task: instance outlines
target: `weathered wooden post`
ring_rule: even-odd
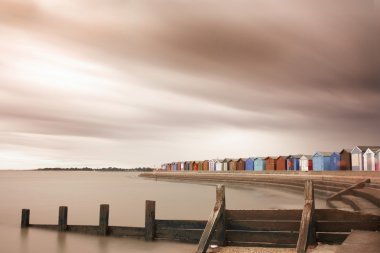
[[[224,244],[225,242],[225,221],[221,218],[225,217],[225,189],[224,185],[218,185],[217,187],[216,202],[213,210],[209,218],[201,237],[198,246],[196,253],[204,253],[206,252],[215,232],[216,228],[219,227],[221,228],[216,236],[218,241]]]
[[[215,239],[217,240],[218,244],[218,246],[225,246],[225,231],[226,223],[225,206],[226,208],[225,199],[225,189],[224,185],[218,185],[216,192],[216,200],[222,202],[220,209],[221,215],[220,214],[220,219],[217,225],[215,235]]]
[[[22,209],[21,222],[21,227],[23,228],[27,228],[29,226],[30,214],[30,210],[28,209]]]
[[[108,231],[109,215],[109,205],[107,204],[101,204],[100,207],[99,225],[99,235],[101,235],[106,236]]]
[[[146,200],[145,217],[145,240],[148,241],[153,241],[155,236],[155,201]]]
[[[59,209],[58,226],[58,230],[61,231],[65,231],[67,228],[67,223],[68,211],[68,207],[66,206],[60,206]]]
[[[304,208],[302,214],[298,240],[296,249],[297,253],[305,253],[307,249],[308,245],[316,245],[316,230],[314,213],[315,209],[314,192],[313,185],[312,181],[309,180],[305,182],[305,201]]]

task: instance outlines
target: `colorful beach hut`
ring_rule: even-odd
[[[340,170],[352,170],[351,165],[351,149],[342,149],[340,153]]]
[[[245,161],[245,170],[249,171],[253,171],[254,169],[254,158],[251,157],[249,158]]]
[[[192,170],[194,171],[198,171],[199,167],[199,165],[197,161],[193,161],[192,164]]]
[[[276,170],[286,170],[286,168],[287,160],[286,162],[287,156],[280,156],[278,157],[277,157],[275,161],[276,163]]]
[[[263,171],[265,168],[265,162],[264,158],[260,157],[256,157],[258,158],[255,158],[254,163],[254,170],[257,171]]]
[[[375,171],[376,169],[376,162],[375,155],[378,151],[380,148],[380,147],[368,147],[363,156],[363,169],[366,171]]]
[[[178,170],[177,165],[177,163],[173,162],[172,165],[172,171],[177,171]]]
[[[375,171],[380,171],[380,149],[378,149],[375,153]]]
[[[312,163],[312,156],[308,155],[302,155],[299,160],[300,171],[309,171],[313,170]]]
[[[232,159],[225,158],[222,163],[222,171],[228,171],[229,169],[229,161]]]
[[[351,152],[351,158],[352,170],[355,171],[363,171],[364,169],[364,154],[367,150],[369,148],[373,150],[377,150],[380,149],[380,146],[356,146]],[[365,166],[368,167],[368,164]],[[368,159],[365,160],[368,161]]]
[[[209,160],[206,160],[202,162],[202,170],[205,171],[209,171]]]
[[[330,163],[329,170],[339,170],[340,168],[340,154],[337,152],[333,152],[330,157]]]
[[[276,170],[276,161],[275,163],[276,158],[275,157],[271,157],[269,156],[265,158],[265,170],[269,170],[268,171],[272,170]]]
[[[316,171],[325,171],[330,170],[330,163],[331,165],[330,158],[332,153],[330,152],[318,152],[313,155],[313,170]]]
[[[235,159],[231,159],[228,163],[228,167],[230,171],[235,171],[237,168],[237,160]]]
[[[301,155],[292,155],[287,157],[287,170],[291,170],[298,171],[299,169],[299,159],[303,156]]]
[[[245,169],[245,167],[246,159],[241,158],[237,160],[236,165],[236,170],[244,171]]]
[[[209,171],[215,171],[215,164],[217,160],[216,159],[212,159],[210,160],[209,161],[209,166],[208,164]]]
[[[216,159],[215,164],[215,171],[222,171],[223,167],[223,162],[220,160]]]

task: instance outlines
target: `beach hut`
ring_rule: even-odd
[[[222,171],[223,167],[223,163],[222,160],[218,160],[218,158],[215,162],[215,171]]]
[[[228,163],[228,167],[230,171],[235,171],[237,168],[237,160],[235,159],[231,159]]]
[[[275,157],[271,157],[269,156],[265,158],[265,170],[276,170],[276,161],[275,163],[276,158]]]
[[[209,160],[209,168],[208,166],[209,170],[210,171],[215,171],[215,164],[217,160],[216,159],[213,159]]]
[[[350,149],[342,149],[340,153],[340,170],[352,170],[351,165],[351,154]]]
[[[286,170],[286,166],[287,162],[286,161],[287,157],[285,156],[280,156],[278,157],[277,157],[275,161],[276,165],[276,170]]]
[[[352,170],[355,171],[360,171],[364,170],[364,154],[367,150],[369,148],[372,150],[376,150],[380,149],[380,146],[356,146],[351,152],[351,158]],[[368,159],[365,160],[368,161]],[[368,166],[368,165],[369,164],[365,165]]]
[[[330,157],[332,153],[330,152],[318,152],[313,155],[313,170],[316,171],[325,171],[330,170]]]
[[[249,171],[253,171],[254,169],[254,158],[251,157],[249,158],[245,161],[245,170]]]
[[[244,171],[245,169],[245,167],[246,159],[241,158],[237,160],[236,165],[236,170],[239,170]]]
[[[206,160],[202,162],[202,170],[205,171],[209,171],[209,160]]]
[[[203,170],[202,165],[203,167],[203,161],[199,161],[197,162],[198,164],[198,171],[202,171]]]
[[[193,161],[192,164],[192,170],[194,171],[198,171],[199,168],[198,163],[197,161]]]
[[[173,162],[172,165],[172,171],[177,171],[177,163]]]
[[[166,164],[167,171],[172,171],[172,168],[171,163],[167,163],[169,164]]]
[[[298,170],[303,171],[309,171],[313,170],[312,163],[312,156],[308,155],[302,155],[299,160],[299,165],[300,169]]]
[[[167,165],[166,164],[162,164],[161,166],[161,170],[165,170],[163,171],[167,170]]]
[[[260,157],[256,157],[258,158],[255,158],[254,163],[254,170],[257,171],[263,171],[265,168],[265,162],[264,158]]]
[[[228,171],[229,169],[228,164],[229,166],[229,161],[232,159],[225,158],[222,163],[222,171]]]
[[[339,170],[340,168],[340,154],[337,152],[333,152],[330,157],[330,163],[329,170]]]
[[[184,171],[184,167],[185,163],[183,162],[179,162],[177,165],[178,170],[180,171]]]
[[[363,170],[368,171],[375,171],[376,169],[376,162],[375,155],[380,148],[378,147],[368,147],[363,156]]]
[[[292,155],[287,157],[287,170],[291,170],[298,171],[299,169],[299,159],[303,156],[301,155]]]
[[[378,149],[375,153],[375,171],[380,171],[380,149]]]

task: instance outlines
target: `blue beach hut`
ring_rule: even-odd
[[[286,160],[287,160],[287,170],[290,170],[299,171],[300,167],[300,164],[299,159],[303,156],[301,155],[292,155],[288,156]]]
[[[332,153],[330,152],[318,152],[314,154],[312,160],[313,158],[313,170],[316,171],[323,171],[330,170],[330,164],[331,164],[330,160]]]
[[[264,158],[260,157],[259,157],[255,159],[254,160],[254,170],[257,171],[263,171],[265,168],[265,162]]]
[[[340,154],[336,152],[333,152],[330,157],[330,170],[340,170]]]
[[[254,170],[254,158],[251,157],[247,159],[245,165],[245,170],[250,171]]]
[[[177,171],[178,170],[177,165],[177,163],[173,162],[172,165],[172,171]]]

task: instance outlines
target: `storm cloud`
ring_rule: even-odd
[[[29,168],[53,166],[119,166],[123,167],[156,166],[165,161],[192,160],[259,155],[282,155],[320,151],[334,151],[359,144],[370,145],[379,140],[380,108],[380,12],[378,1],[335,0],[331,1],[277,1],[273,0],[237,1],[146,1],[88,1],[37,0],[33,1],[0,1],[0,153],[3,168]]]

